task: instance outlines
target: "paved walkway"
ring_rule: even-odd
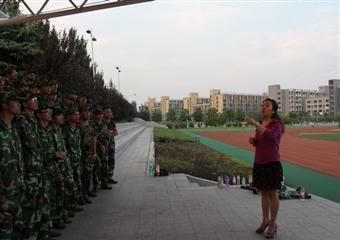
[[[101,190],[91,205],[85,205],[85,211],[78,213],[71,224],[62,232],[61,240],[114,239],[124,240],[137,239],[149,239],[173,240],[200,239],[209,240],[220,239],[241,240],[264,239],[264,235],[255,234],[254,230],[258,225],[260,217],[260,197],[240,188],[220,189],[213,187],[200,187],[189,182],[184,174],[177,174],[166,177],[149,177],[145,175],[150,143],[152,136],[152,128],[135,124],[119,125],[120,136],[117,140],[118,157],[116,163],[115,177],[119,182],[111,191]],[[320,198],[315,197],[311,200],[282,200],[278,221],[279,225],[277,239],[306,239],[313,240],[317,239],[330,240],[340,239],[340,205]]]

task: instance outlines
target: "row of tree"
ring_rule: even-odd
[[[77,35],[77,30],[73,28],[59,32],[54,27],[51,27],[49,21],[38,21],[36,22],[26,23],[0,27],[0,61],[15,65],[17,69],[19,79],[21,74],[28,70],[33,70],[39,75],[58,82],[61,93],[75,93],[87,96],[97,101],[98,103],[112,106],[116,120],[129,120],[136,116],[136,107],[132,105],[113,87],[113,83],[105,84],[103,71],[97,71],[98,67],[93,63],[87,50],[87,41],[81,36]],[[7,13],[13,16],[17,14],[17,8],[16,1],[12,0],[7,2]]]
[[[246,113],[242,109],[230,110],[232,109],[227,109],[220,113],[214,108],[210,108],[207,112],[203,112],[201,108],[196,108],[193,114],[189,114],[189,110],[185,109],[178,114],[176,112],[174,109],[170,109],[164,118],[160,110],[156,110],[152,112],[149,112],[148,108],[142,105],[139,109],[138,116],[143,119],[147,121],[151,120],[157,122],[166,122],[175,123],[178,125],[186,127],[187,126],[194,126],[194,123],[204,124],[206,126],[212,126],[235,125],[237,126],[242,125],[246,116],[249,116],[255,119],[260,120],[261,116],[259,112],[250,112]],[[282,120],[287,124],[298,123],[311,122],[321,122],[340,121],[340,115],[336,115],[335,120],[333,115],[319,115],[311,116],[307,114],[303,114],[299,115],[295,113],[290,113],[286,116],[282,116]],[[182,124],[183,122],[189,124]]]

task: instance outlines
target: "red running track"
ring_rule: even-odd
[[[307,168],[336,177],[340,178],[340,142],[303,138],[295,136],[304,133],[322,133],[331,132],[337,129],[332,128],[301,128],[295,129],[287,129],[286,130],[281,140],[280,149],[281,159],[283,159],[287,162]],[[221,132],[199,132],[197,134],[229,144],[254,152],[254,148],[248,142],[249,137],[254,136],[255,130],[253,131],[245,131],[229,132],[225,131]]]

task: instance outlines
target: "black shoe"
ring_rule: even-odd
[[[89,198],[90,197],[96,197],[97,196],[95,192],[93,191],[95,190],[91,191],[88,193]]]
[[[55,232],[50,230],[49,233],[49,237],[57,237],[61,236],[61,233],[59,232]]]
[[[107,185],[102,185],[101,188],[105,190],[111,190],[112,188],[113,187],[109,186],[106,184]]]
[[[68,210],[67,217],[72,218],[75,216],[74,212]]]
[[[65,224],[69,224],[73,222],[68,218],[68,216],[67,215],[63,215],[62,218],[62,219]]]
[[[87,204],[91,204],[92,202],[87,196],[85,198],[84,196],[84,200]]]
[[[84,208],[79,206],[75,206],[72,210],[75,212],[80,212],[84,210]],[[70,217],[74,217],[74,213],[73,212],[73,216],[67,215]]]
[[[113,184],[118,184],[118,182],[113,179],[109,179],[108,182],[108,183]]]
[[[67,228],[66,227],[66,225],[61,221],[57,221],[59,222],[54,222],[53,224],[53,228],[60,230]]]
[[[79,198],[77,202],[79,206],[80,205],[85,205],[84,199],[83,198]]]

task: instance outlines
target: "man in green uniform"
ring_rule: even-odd
[[[95,178],[100,178],[101,182],[101,188],[108,190],[113,188],[109,186],[108,185],[109,172],[108,163],[108,141],[107,134],[108,132],[106,124],[103,121],[103,111],[101,107],[97,107],[95,111],[95,123],[94,123],[97,135],[97,152],[98,162],[99,172],[94,172],[94,180]],[[97,182],[94,181],[94,187],[98,181],[98,179]]]
[[[40,192],[42,188],[41,171],[42,173],[41,151],[41,147],[37,129],[37,123],[34,114],[38,107],[37,98],[27,91],[21,95],[24,99],[22,103],[24,110],[22,114],[15,119],[14,124],[19,135],[21,141],[23,153],[24,177],[25,188],[22,206],[24,225],[24,239],[37,239],[39,224],[41,216],[40,208],[41,206],[41,196]]]
[[[12,125],[13,118],[19,114],[21,106],[18,98],[15,94],[5,93],[0,95],[0,137],[1,141],[0,148],[0,240],[11,239],[22,239],[23,230],[24,226],[23,221],[21,203],[24,186],[23,174],[22,149],[20,140],[16,130]]]
[[[80,131],[78,127],[79,119],[79,112],[76,106],[73,105],[68,107],[67,112],[67,121],[62,130],[66,147],[66,157],[70,163],[72,168],[72,174],[66,181],[66,186],[68,190],[66,193],[66,201],[68,206],[67,210],[71,211],[70,207],[75,207],[74,200],[80,205],[84,205],[84,201],[82,191],[81,172],[83,167],[81,161],[82,152],[81,151],[81,140]],[[71,198],[74,193],[75,197]],[[76,211],[78,209],[73,209]],[[73,192],[75,189],[75,193]]]
[[[83,198],[87,204],[92,203],[88,196],[90,189],[91,179],[93,172],[94,161],[97,161],[96,148],[96,134],[93,128],[90,123],[91,112],[88,105],[80,107],[80,123],[81,141],[82,157],[82,161],[84,165],[82,177],[83,193]]]
[[[113,174],[115,166],[115,141],[114,137],[118,135],[118,131],[117,131],[115,122],[113,121],[112,112],[110,106],[106,106],[104,109],[104,121],[107,127],[108,149],[108,172],[109,170],[108,179],[108,183],[115,184],[119,183],[113,179]]]
[[[65,223],[72,223],[68,218],[68,211],[64,208],[65,198],[65,183],[66,179],[70,179],[68,175],[72,175],[69,171],[71,166],[68,163],[66,157],[66,148],[64,140],[61,129],[61,125],[63,124],[64,120],[63,111],[62,113],[61,109],[55,108],[52,112],[52,118],[51,131],[52,133],[54,146],[57,152],[60,152],[60,156],[58,157],[57,166],[60,172],[64,179],[62,182],[57,182],[56,189],[57,196],[56,199],[56,203],[55,222],[60,221],[58,222]]]
[[[52,133],[49,127],[49,124],[51,120],[51,109],[49,103],[46,101],[40,101],[39,104],[39,108],[37,112],[38,122],[38,131],[42,148],[41,147],[42,167],[43,199],[42,203],[41,212],[41,219],[40,226],[39,239],[49,239],[50,236],[56,236],[60,234],[51,231],[52,225],[54,228],[61,229],[65,228],[65,225],[59,219],[55,219],[56,205],[56,191],[57,185],[62,183],[64,179],[57,165],[57,161],[64,158],[64,152],[60,151],[56,151],[54,144],[53,139]]]

